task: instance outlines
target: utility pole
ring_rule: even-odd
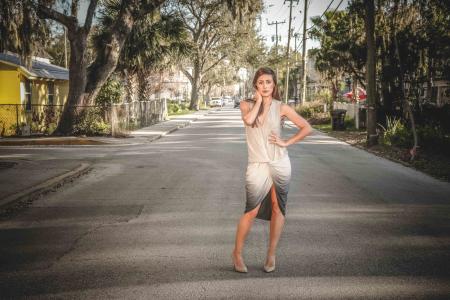
[[[299,34],[297,33],[296,33],[292,36],[294,36],[294,44],[295,48],[294,46],[295,51],[294,49],[295,53],[295,62],[297,65],[298,58],[297,43],[297,39],[299,38]]]
[[[290,7],[289,16],[288,35],[286,64],[286,70],[285,89],[285,103],[288,103],[289,81],[289,63],[290,43],[291,31],[292,11],[292,3],[295,1],[298,5],[298,1],[300,0],[285,0],[284,3],[285,5],[286,1],[290,1],[289,2]]]
[[[270,27],[270,25],[275,25],[276,31],[276,35],[275,39],[276,45],[276,55],[278,59],[278,26],[279,24],[283,24],[285,23],[285,19],[283,22],[279,22],[277,21],[269,23],[267,19],[267,23]],[[276,74],[278,80],[278,65],[276,68]]]
[[[301,75],[302,79],[302,94],[300,104],[302,104],[305,102],[306,94],[306,42],[307,22],[307,13],[308,3],[307,5],[308,0],[304,0],[304,10],[303,31],[303,39],[302,44],[303,42],[302,49],[302,71]]]
[[[294,87],[294,93],[295,105],[297,105],[298,99],[298,84],[297,86],[298,78],[298,60],[297,41],[298,37],[299,39],[299,35],[300,34],[296,33],[294,35],[294,39],[295,63],[295,67],[297,70],[297,71],[294,82],[295,82]]]

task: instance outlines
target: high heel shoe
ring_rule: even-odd
[[[235,259],[234,261],[234,256],[232,253],[232,259],[234,267],[234,271],[242,273],[247,273],[248,271],[247,266],[246,268],[245,263],[243,267],[240,267],[236,266]]]
[[[274,262],[272,266],[269,266],[267,265],[265,263],[263,268],[266,273],[269,273],[274,271],[275,269],[275,257],[273,261]]]

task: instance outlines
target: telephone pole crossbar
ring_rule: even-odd
[[[269,23],[267,19],[267,23],[269,26],[274,25],[275,25],[276,30],[275,49],[277,58],[278,56],[278,25],[280,24],[284,24],[285,22],[285,20],[282,22],[277,21]],[[278,81],[278,66],[276,66],[276,75]]]

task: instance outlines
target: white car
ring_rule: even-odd
[[[225,96],[224,99],[225,104],[232,104],[233,102],[233,100],[231,96]]]
[[[223,98],[217,97],[213,97],[209,102],[209,106],[212,107],[222,107],[224,104],[223,100],[221,99]]]

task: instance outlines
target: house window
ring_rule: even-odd
[[[49,105],[53,105],[54,103],[54,82],[49,82],[47,83],[48,97],[48,103]]]
[[[25,79],[25,89],[24,93],[25,97],[25,107],[26,111],[31,111],[31,99],[32,97],[31,92],[32,90],[31,85],[31,81],[27,79],[26,81]]]

